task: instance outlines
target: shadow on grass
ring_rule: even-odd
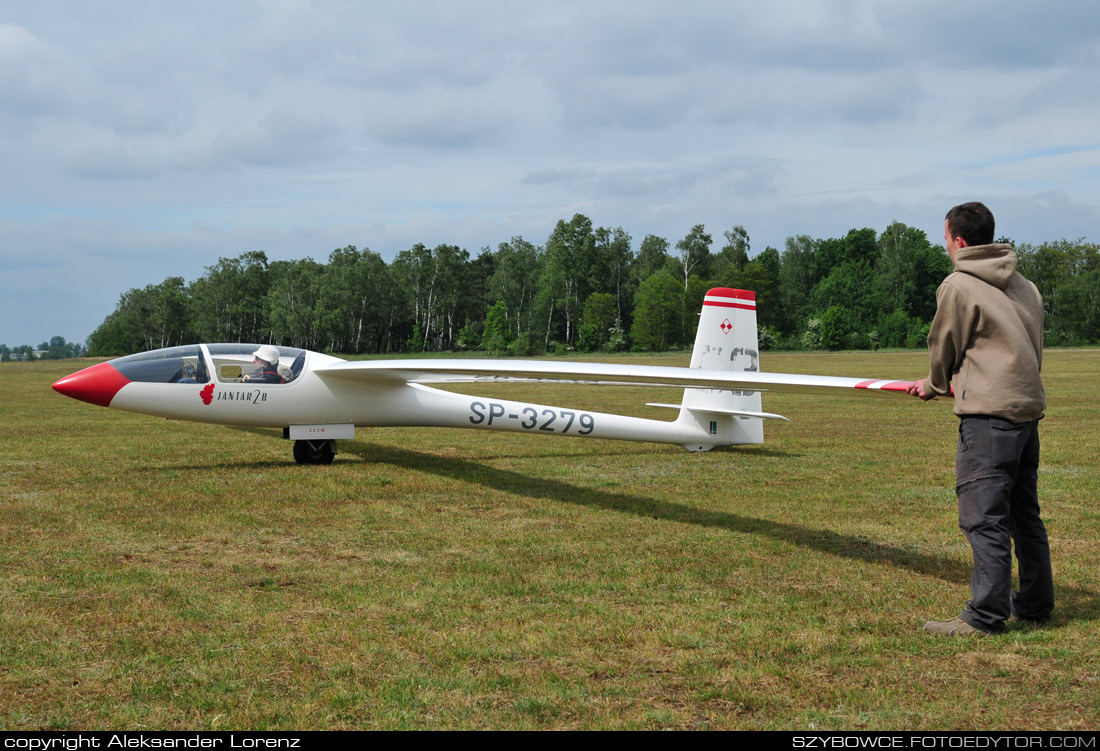
[[[483,454],[478,457],[485,460],[518,459],[556,459],[581,458],[594,456],[641,455],[681,455],[685,453],[681,446],[612,440],[600,441],[599,449],[593,448],[592,441],[572,441],[581,448],[565,452],[559,447],[545,453],[533,452],[496,452]],[[804,456],[802,452],[759,445],[717,446],[709,453],[775,458],[798,458]],[[281,438],[282,434],[278,429],[241,426],[225,426],[232,430],[273,438]],[[338,451],[354,454],[369,461],[372,457],[364,455],[353,448],[356,443],[340,440],[338,444]],[[257,463],[248,466],[279,466],[279,462]],[[542,437],[537,438],[526,436],[530,440],[543,441]],[[424,454],[434,459],[436,455]]]
[[[446,457],[380,444],[346,441],[341,443],[341,451],[369,462],[386,464],[412,471],[427,472],[450,479],[530,498],[539,498],[658,519],[721,529],[748,535],[759,535],[836,556],[903,569],[968,587],[971,575],[971,565],[946,556],[929,554],[874,542],[865,538],[813,527],[761,519],[728,512],[711,511],[649,497],[576,486],[558,480],[535,478],[515,471],[490,467],[467,459]],[[1081,588],[1060,586],[1057,591],[1059,602],[1055,621],[1100,620],[1100,600],[1095,592]],[[271,435],[273,431],[239,428],[246,431]],[[768,454],[768,450],[754,450],[753,455]]]

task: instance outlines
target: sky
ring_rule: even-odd
[[[637,245],[649,233],[675,242],[703,223],[721,248],[724,231],[741,224],[749,233],[753,255],[792,236],[841,237],[853,228],[885,229],[894,220],[923,229],[938,244],[947,208],[964,201],[983,200],[998,218],[997,234],[1021,243],[1100,237],[1100,9],[1095,0],[922,0],[616,1],[604,0],[399,2],[248,0],[193,2],[10,0],[0,6],[0,343],[36,345],[57,335],[82,343],[114,308],[123,292],[178,276],[192,282],[220,258],[263,249],[271,259],[326,258],[346,244],[378,251],[386,261],[415,244],[457,244],[475,254],[518,236],[542,246],[557,222],[582,212],[597,226],[625,228]]]

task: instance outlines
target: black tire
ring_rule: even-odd
[[[327,465],[333,462],[335,455],[331,440],[318,441],[296,440],[294,443],[293,454],[295,461],[300,464],[312,464]]]

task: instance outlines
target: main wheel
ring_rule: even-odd
[[[331,464],[335,456],[335,449],[331,440],[312,441],[304,440],[296,440],[294,444],[293,453],[295,461],[300,464]]]

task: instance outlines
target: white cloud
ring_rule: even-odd
[[[1094,234],[1100,197],[1095,124],[1100,118],[1100,20],[1093,0],[884,3],[867,0],[784,0],[763,4],[700,1],[391,3],[281,1],[77,4],[45,0],[6,8],[0,27],[0,266],[6,288],[51,289],[35,282],[43,277],[70,279],[61,291],[0,301],[0,339],[8,343],[87,335],[128,287],[157,283],[170,274],[193,278],[218,258],[260,248],[289,257],[325,257],[332,248],[352,243],[390,255],[415,243],[454,242],[475,251],[519,234],[542,244],[557,220],[582,210],[599,226],[622,226],[638,240],[649,232],[676,240],[700,221],[717,237],[732,224],[744,224],[757,251],[792,234],[836,236],[855,226],[882,229],[895,219],[919,226],[935,238],[947,206],[976,196],[991,203],[1010,236],[1029,242]]]

